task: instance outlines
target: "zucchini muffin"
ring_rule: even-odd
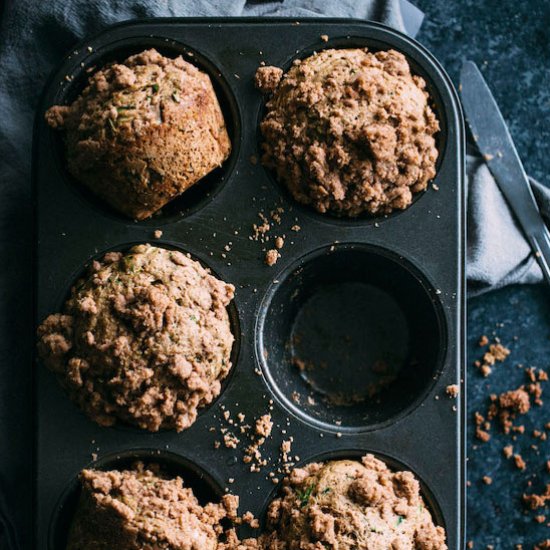
[[[220,394],[221,382],[231,369],[230,355],[234,339],[231,329],[227,308],[234,295],[234,287],[217,279],[199,263],[180,252],[146,245],[137,245],[125,254],[118,252],[107,253],[101,261],[94,261],[87,275],[74,286],[62,313],[51,315],[38,327],[38,351],[46,366],[56,373],[71,397],[88,416],[104,427],[119,421],[155,432],[163,428],[181,431],[195,422],[198,408],[208,404]]]
[[[150,216],[224,162],[230,154],[231,146],[222,112],[209,76],[179,56],[174,59],[163,56],[155,50],[151,49],[130,57],[120,63],[112,63],[94,73],[80,96],[69,106],[53,106],[46,113],[46,121],[51,127],[65,131],[67,166],[73,176],[118,211],[134,219],[141,220]]]
[[[226,517],[231,517],[236,513],[237,499],[229,495],[223,496],[221,504],[209,504],[201,507],[191,488],[185,488],[183,480],[179,477],[171,479],[164,477],[154,465],[148,469],[141,463],[137,463],[134,469],[121,471],[107,471],[83,470],[80,475],[82,491],[77,511],[69,532],[67,550],[217,550],[218,537],[222,530],[219,522]]]
[[[404,209],[411,204],[414,194],[424,190],[436,173],[437,152],[434,136],[439,131],[439,124],[431,107],[424,79],[412,74],[406,58],[394,50],[372,53],[365,49],[328,49],[303,60],[298,60],[283,77],[281,69],[273,67],[260,67],[256,75],[256,86],[264,92],[270,94],[261,128],[264,139],[262,161],[265,166],[275,171],[277,178],[286,185],[296,201],[311,206],[319,212],[351,217],[363,214],[378,215]]]
[[[295,469],[284,482],[283,495],[271,503],[268,513],[268,524],[272,532],[267,543],[267,548],[294,550],[313,550],[319,548],[331,548],[341,550],[361,548],[372,550],[446,550],[444,529],[434,526],[433,520],[420,495],[420,485],[411,472],[393,472],[381,461],[368,454],[361,461],[343,460],[309,464],[304,469]]]
[[[382,462],[371,455],[367,455],[360,460],[341,460],[310,464],[292,471],[282,484],[282,494],[271,503],[268,509],[266,532],[257,539],[239,540],[234,530],[228,533],[228,542],[221,545],[220,550],[322,550],[447,550],[444,528],[436,526],[420,495],[419,483],[410,471],[393,472]]]

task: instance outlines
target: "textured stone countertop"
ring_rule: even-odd
[[[516,388],[527,380],[519,365],[550,369],[550,289],[542,285],[534,287],[511,287],[470,300],[468,304],[468,448],[468,530],[467,540],[476,542],[474,548],[514,549],[516,544],[522,544],[524,549],[531,549],[537,543],[550,537],[550,507],[526,513],[520,499],[524,492],[541,491],[546,483],[550,483],[550,473],[546,468],[546,462],[550,457],[550,442],[532,438],[532,432],[550,421],[550,383],[546,383],[543,396],[545,403],[516,422],[525,426],[525,432],[513,441],[493,425],[491,441],[483,444],[474,437],[473,411],[485,412],[490,394]],[[543,0],[516,2],[505,0],[452,1],[444,0],[417,0],[416,4],[426,12],[426,20],[418,38],[438,57],[456,83],[462,61],[469,58],[478,63],[492,88],[529,174],[546,184],[550,185],[550,41],[550,2]],[[494,368],[490,376],[484,379],[472,363],[483,354],[477,343],[482,333],[491,338],[497,335],[511,351],[509,358]],[[504,458],[501,448],[511,443],[528,465],[524,471],[517,469],[512,461]],[[541,524],[534,519],[537,514],[547,516]],[[492,484],[486,485],[482,480],[483,476],[492,477]]]

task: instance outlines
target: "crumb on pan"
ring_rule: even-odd
[[[265,261],[266,265],[271,266],[275,265],[280,256],[279,252],[275,249],[271,249],[266,252],[265,259]]]
[[[272,93],[277,87],[283,75],[283,70],[280,68],[272,66],[260,66],[255,73],[255,86],[263,93]]]

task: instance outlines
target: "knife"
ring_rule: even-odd
[[[467,60],[462,67],[460,77],[460,88],[462,101],[467,121],[476,143],[499,187],[522,228],[540,266],[546,280],[550,285],[550,233],[543,220],[531,189],[529,181],[503,117],[493,96],[476,64]]]

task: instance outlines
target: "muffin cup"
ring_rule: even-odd
[[[159,465],[163,473],[169,476],[180,476],[184,482],[184,487],[191,488],[200,504],[204,506],[210,502],[218,503],[224,493],[223,489],[208,473],[204,471],[193,462],[178,454],[152,449],[137,449],[108,455],[83,466],[82,469],[93,469],[105,471],[131,469],[133,464],[138,461],[143,462],[145,466],[153,464]],[[51,518],[48,539],[48,550],[66,550],[68,533],[77,508],[81,492],[81,488],[77,473],[68,484],[59,499]]]
[[[430,189],[433,185],[438,186],[444,178],[440,178],[440,168],[444,164],[447,151],[448,131],[447,111],[438,86],[422,61],[417,60],[413,52],[407,52],[406,56],[411,68],[412,75],[422,77],[426,83],[426,90],[429,95],[429,103],[440,125],[440,129],[434,137],[438,155],[435,167],[436,171],[435,177],[429,182],[426,190],[414,193],[411,204],[404,210],[396,209],[388,214],[374,214],[364,213],[355,217],[350,217],[329,211],[321,214],[311,206],[302,204],[294,200],[284,183],[278,180],[273,170],[265,168],[269,180],[289,202],[294,202],[296,208],[305,214],[322,222],[340,225],[377,225],[393,218],[414,207]],[[318,52],[329,49],[341,49],[366,48],[371,52],[383,51],[388,49],[388,43],[384,40],[357,35],[342,35],[338,34],[323,41],[320,37],[314,42],[297,51],[293,55],[277,64],[286,74],[296,60],[303,60]],[[267,112],[266,104],[270,96],[266,96],[262,102],[258,111],[257,132],[257,157],[261,159],[263,137],[259,127]]]
[[[420,493],[425,504],[432,516],[435,525],[445,528],[445,521],[441,509],[435,496],[428,485],[424,481],[412,468],[399,460],[391,456],[365,450],[351,449],[349,450],[344,449],[336,451],[330,451],[318,454],[301,460],[296,467],[304,467],[312,463],[322,463],[335,460],[355,460],[360,461],[362,457],[368,454],[372,454],[378,459],[382,461],[394,472],[400,472],[405,471],[412,472],[420,484]],[[279,496],[281,492],[279,487],[276,487],[265,501],[260,520],[263,529],[266,525],[266,518],[269,506],[272,501]]]
[[[366,245],[338,244],[312,252],[289,268],[269,290],[261,306],[257,331],[258,355],[264,374],[274,393],[289,412],[323,430],[356,432],[378,428],[408,413],[424,399],[440,373],[446,349],[444,319],[435,290],[410,263],[387,250]]]
[[[241,142],[241,129],[238,102],[226,78],[209,58],[181,42],[159,36],[141,36],[103,43],[97,48],[91,48],[84,57],[78,56],[79,62],[67,67],[66,77],[60,84],[49,103],[59,105],[69,105],[78,97],[87,84],[89,77],[96,71],[113,62],[120,62],[133,55],[153,47],[166,57],[183,56],[184,60],[194,65],[210,77],[224,117],[232,148],[229,158],[219,167],[213,170],[190,187],[182,194],[172,200],[152,216],[137,223],[152,226],[157,226],[175,222],[198,211],[216,196],[233,171]],[[71,191],[106,216],[124,223],[132,223],[131,219],[117,211],[79,181],[68,171],[65,150],[64,131],[50,130],[56,168]]]
[[[361,21],[325,19],[170,19],[135,21],[114,26],[79,44],[52,75],[37,115],[33,154],[36,213],[35,282],[35,323],[59,310],[86,263],[110,250],[123,250],[142,242],[182,250],[208,267],[219,279],[235,285],[236,293],[230,311],[235,339],[232,369],[215,404],[202,408],[194,425],[179,434],[167,429],[154,434],[133,428],[105,429],[86,418],[68,399],[52,374],[39,363],[33,368],[36,428],[35,491],[35,549],[47,550],[51,516],[59,513],[58,497],[95,452],[102,459],[144,448],[183,456],[227,491],[240,496],[241,509],[260,517],[280,478],[281,443],[293,437],[290,460],[296,464],[333,457],[359,456],[368,451],[413,472],[427,485],[426,500],[434,496],[434,515],[446,527],[449,550],[463,548],[464,536],[465,453],[464,448],[464,307],[464,134],[459,102],[449,79],[428,51],[408,37],[382,25]],[[409,59],[414,72],[425,77],[442,127],[436,189],[428,188],[405,210],[380,219],[337,219],[298,205],[258,161],[258,125],[264,101],[252,82],[259,64],[287,67],[295,56],[305,57],[317,48],[366,46],[373,49],[397,49]],[[60,138],[43,121],[44,110],[77,94],[86,68],[154,46],[170,56],[190,48],[196,57],[187,58],[211,74],[232,134],[233,152],[209,197],[202,196],[187,213],[168,212],[138,224],[112,213],[82,195],[64,170]],[[269,464],[254,473],[243,459],[246,436],[236,448],[226,447],[221,429],[239,430],[235,423],[239,412],[248,424],[269,413],[275,426],[260,451]],[[359,402],[333,404],[322,399],[335,385],[345,395],[359,393]],[[270,219],[270,231],[258,237],[252,224],[262,225],[259,214]],[[333,373],[340,352],[346,353],[344,378]],[[278,250],[277,263],[269,268],[265,262],[267,250]],[[459,385],[460,395],[455,400],[446,394],[448,385]],[[207,188],[201,182],[180,198]],[[317,310],[322,314],[320,328],[312,320]],[[310,394],[316,405],[307,402],[311,385],[320,387]],[[153,230],[162,228],[162,238],[153,240]],[[275,248],[276,235],[284,240],[283,248]],[[363,363],[354,371],[348,366]]]
[[[90,265],[96,260],[100,260],[109,252],[118,252],[127,253],[134,246],[142,244],[149,244],[155,247],[178,251],[189,256],[200,264],[216,278],[225,282],[229,282],[212,269],[207,262],[193,255],[176,243],[168,242],[161,240],[153,240],[146,242],[121,243],[97,253],[88,259],[74,271],[70,279],[64,286],[62,291],[58,293],[57,304],[53,311],[58,312],[63,312],[66,301],[70,298],[72,290],[76,283],[86,276]],[[211,403],[200,407],[197,411],[197,416],[204,414],[209,408],[214,406],[231,382],[235,366],[238,362],[241,338],[239,316],[235,302],[231,301],[226,308],[228,315],[231,329],[234,339],[230,357],[232,367],[225,378],[221,382],[221,392]],[[136,435],[147,431],[119,420],[111,429],[130,433]],[[168,432],[173,431],[163,428],[158,432]],[[74,408],[81,414],[85,416],[75,405]],[[50,373],[52,377],[56,376]]]

